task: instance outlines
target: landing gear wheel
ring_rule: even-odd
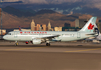
[[[46,43],[46,46],[50,46],[50,43]]]

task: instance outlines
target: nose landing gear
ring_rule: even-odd
[[[18,46],[18,42],[16,40],[15,42],[15,46]]]

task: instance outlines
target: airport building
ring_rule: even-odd
[[[2,35],[5,35],[6,34],[6,30],[4,29],[2,29]],[[1,34],[1,28],[0,30],[0,36]]]
[[[39,28],[41,28],[40,24],[37,24],[37,30],[35,31],[41,31],[41,29]]]
[[[35,24],[34,20],[32,20],[31,25],[31,31],[35,31]]]
[[[54,30],[57,31],[62,31],[62,27],[54,27]]]
[[[51,31],[54,31],[53,27],[52,29],[51,27]]]
[[[98,28],[101,34],[101,20],[99,20],[98,24],[97,22]]]
[[[68,23],[66,23],[65,22],[64,27],[70,27],[72,26]]]
[[[46,24],[43,24],[42,27],[42,31],[46,31]]]
[[[49,20],[48,27],[48,31],[51,31],[51,25]]]
[[[101,34],[101,23],[97,23],[98,28]]]
[[[101,23],[101,20],[98,21]]]
[[[87,20],[88,19],[76,19],[75,22],[75,27],[77,27],[81,28],[86,24]]]
[[[33,31],[37,31],[37,26],[35,26],[35,30]]]
[[[62,31],[78,31],[82,28],[75,27],[62,27]]]

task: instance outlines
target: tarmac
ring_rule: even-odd
[[[14,42],[11,42],[2,40],[1,42],[0,40],[0,70],[101,70],[101,44],[90,43],[74,42],[62,42],[64,43],[57,42],[55,43],[51,43],[51,46],[46,47],[45,43],[44,43],[40,45],[26,44],[23,42],[19,42],[19,45],[17,46],[14,45]]]

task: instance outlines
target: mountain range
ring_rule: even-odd
[[[40,25],[45,24],[46,24],[46,25],[50,22],[52,26],[53,27],[58,26],[62,26],[63,28],[65,23],[72,25],[70,26],[73,27],[75,26],[75,19],[79,18],[83,19],[87,19],[88,17],[88,19],[92,17],[91,15],[83,14],[79,14],[75,13],[77,14],[65,15],[52,10],[44,9],[38,11],[30,10],[32,9],[29,10],[25,9],[27,10],[23,9],[18,9],[8,6],[4,8],[3,9],[3,28],[6,29],[11,29],[18,28],[20,26],[23,28],[30,28],[30,24],[33,18],[36,24],[42,24]]]

